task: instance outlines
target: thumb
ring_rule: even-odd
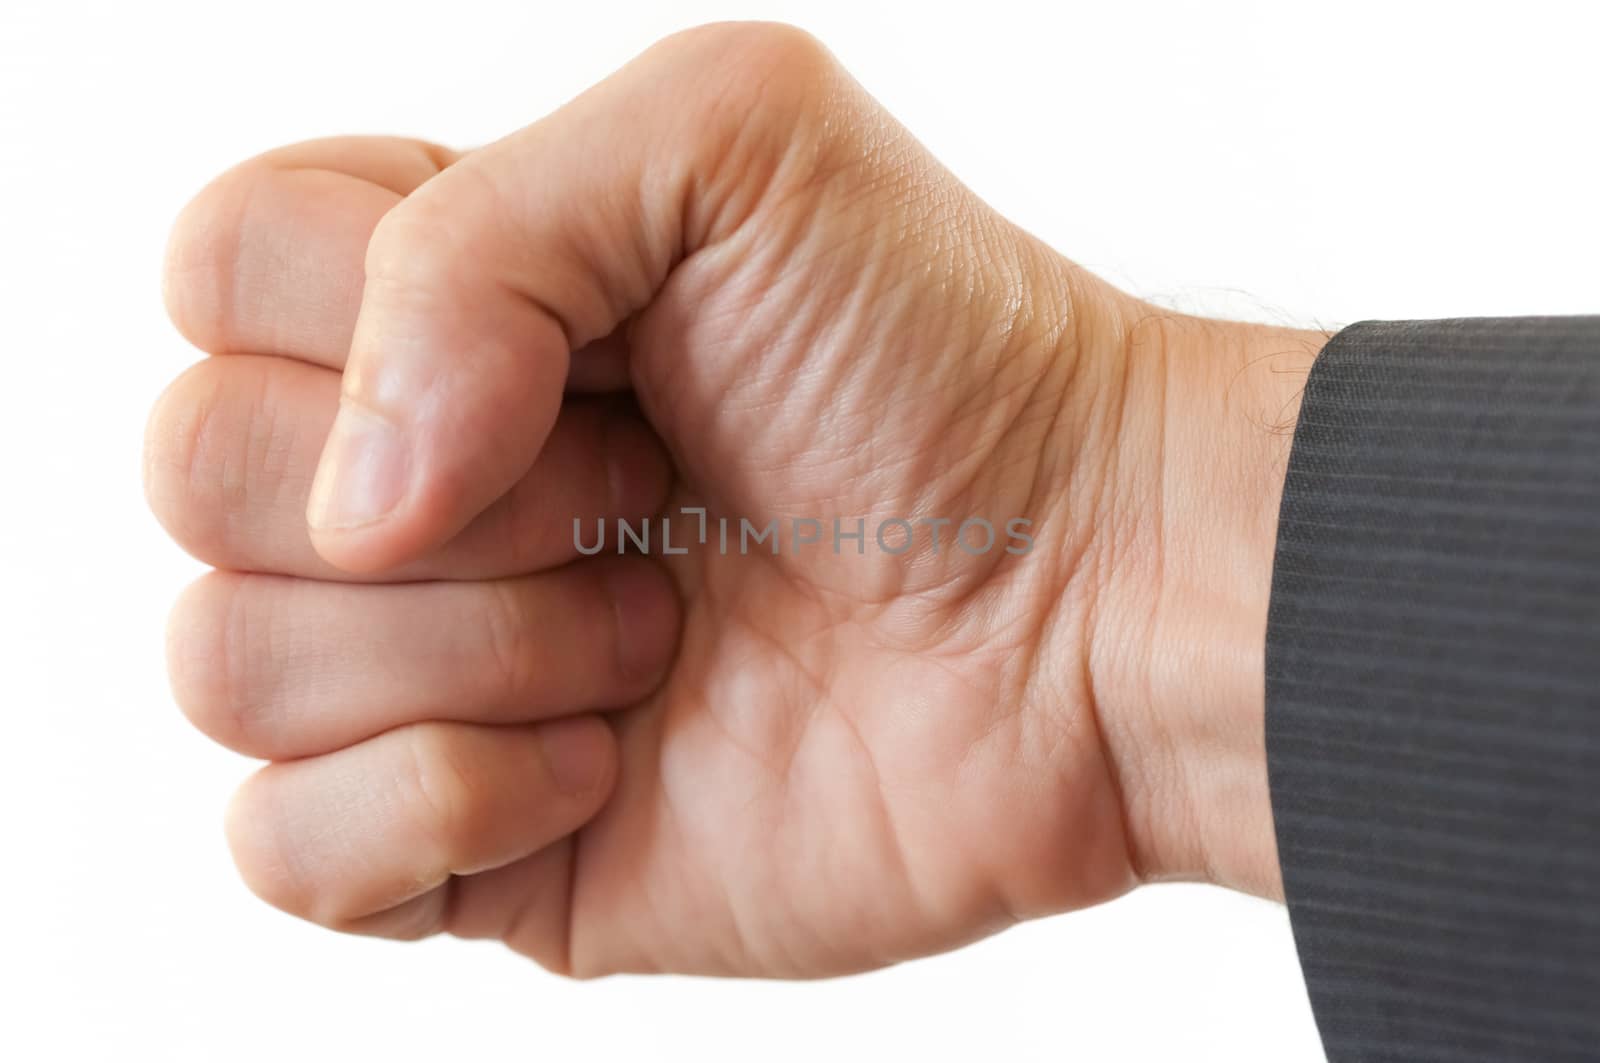
[[[364,294],[345,372],[340,407],[313,482],[307,515],[315,548],[330,562],[353,572],[379,570],[406,562],[448,540],[527,472],[557,418],[571,355],[647,305],[681,258],[736,229],[792,149],[798,133],[797,107],[823,96],[835,68],[825,51],[801,31],[774,25],[728,24],[700,28],[668,39],[544,120],[462,159],[390,210],[368,243]]]

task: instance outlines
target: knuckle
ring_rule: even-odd
[[[449,283],[456,272],[456,267],[471,251],[464,243],[464,234],[480,230],[464,215],[474,209],[479,197],[473,194],[441,194],[449,192],[443,176],[400,202],[381,217],[368,240],[364,263],[367,298],[420,297]],[[459,190],[464,182],[485,183],[472,167],[460,166],[448,170],[449,185]]]
[[[733,79],[723,105],[733,107],[732,115],[742,127],[752,123],[767,130],[779,149],[787,151],[793,137],[814,143],[838,132],[838,122],[831,120],[831,108],[840,95],[842,71],[834,57],[819,40],[803,30],[783,24],[769,23],[745,27],[743,38],[735,42],[730,71]]]
[[[263,625],[271,625],[271,614],[264,614],[265,599],[252,592],[253,576],[215,571],[190,584],[173,607],[167,626],[167,657],[169,678],[175,701],[192,724],[205,735],[231,749],[248,750],[257,744],[264,699],[257,667]]]
[[[147,504],[167,532],[185,549],[203,559],[213,553],[221,536],[218,453],[225,448],[224,437],[232,430],[225,419],[215,416],[223,399],[223,379],[214,362],[201,362],[182,373],[156,402],[147,425],[144,456],[144,481]]]
[[[671,41],[675,61],[670,82],[696,148],[690,161],[709,201],[690,213],[687,223],[691,243],[704,243],[736,228],[764,201],[780,202],[801,191],[813,188],[866,151],[864,140],[879,124],[868,118],[872,107],[827,49],[815,37],[795,27],[778,23],[712,25],[691,30]]]
[[[158,521],[179,546],[198,559],[225,568],[234,562],[236,529],[253,505],[258,509],[290,487],[285,457],[294,451],[293,440],[284,437],[293,426],[292,418],[280,424],[269,368],[255,359],[232,357],[199,362],[180,375],[155,404],[147,424],[144,454],[144,484],[147,503]]]
[[[408,274],[430,243],[424,228],[432,224],[426,213],[418,209],[415,201],[403,202],[381,216],[370,235],[365,253],[364,270],[368,283],[383,283]]]
[[[210,573],[191,584],[180,595],[169,614],[166,633],[167,669],[174,699],[189,721],[206,734],[215,736],[232,681],[227,660],[233,653],[234,634],[224,629],[231,627],[232,599],[236,596],[235,578],[219,573]]]
[[[258,182],[264,177],[261,167],[246,166],[230,171],[211,182],[184,207],[175,221],[167,245],[162,275],[164,300],[168,316],[181,335],[198,348],[218,354],[229,346],[228,324],[237,289],[236,276],[242,227]]]
[[[531,664],[534,658],[534,638],[524,601],[515,585],[502,582],[493,582],[486,585],[488,592],[486,607],[479,613],[483,627],[481,642],[493,694],[511,704],[527,696],[534,683]]]
[[[815,99],[818,90],[826,87],[837,72],[837,63],[826,47],[814,35],[793,25],[777,22],[728,22],[697,27],[676,35],[664,43],[675,51],[684,67],[693,75],[703,76],[706,69],[723,69],[724,77],[713,82],[717,97],[732,90],[741,103],[790,104]]]
[[[426,723],[408,727],[407,751],[410,762],[402,775],[403,799],[428,846],[446,872],[454,872],[465,855],[477,850],[477,841],[491,830],[494,807],[493,797],[475,769],[473,756],[459,729],[442,724]]]
[[[224,821],[225,834],[234,863],[242,881],[257,897],[276,908],[302,918],[323,922],[317,916],[324,903],[298,855],[298,850],[267,791],[271,790],[273,767],[269,766],[242,783],[228,805]]]
[[[803,29],[784,23],[768,22],[753,24],[744,28],[745,36],[738,42],[745,54],[745,62],[752,64],[755,69],[765,71],[781,88],[799,90],[805,95],[824,84],[834,75],[837,65],[831,53],[819,39]]]

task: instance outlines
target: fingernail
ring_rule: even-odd
[[[628,679],[656,681],[670,659],[676,642],[678,602],[668,577],[658,566],[646,561],[621,561],[607,566],[604,579],[614,609],[617,641],[616,650],[619,670]]]
[[[610,738],[606,725],[596,720],[574,719],[547,724],[541,729],[541,750],[552,780],[562,793],[570,795],[586,794],[599,784],[607,768]]]
[[[311,488],[307,512],[308,524],[317,529],[345,529],[372,523],[384,518],[399,504],[405,488],[410,464],[401,432],[389,421],[357,405],[342,401]]]

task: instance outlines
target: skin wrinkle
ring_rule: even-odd
[[[442,746],[425,742],[428,730],[420,725],[405,729],[407,761],[395,780],[402,786],[402,801],[406,804],[418,803],[423,811],[412,822],[427,834],[426,843],[421,847],[428,859],[418,877],[418,882],[431,888],[448,879],[456,862],[450,854],[458,839],[452,828],[464,824],[467,818],[461,810],[469,805],[470,799],[461,787],[465,778]]]
[[[1145,859],[1138,844],[1134,818],[1130,810],[1130,795],[1106,726],[1103,706],[1115,703],[1108,700],[1099,648],[1102,629],[1102,600],[1099,593],[1089,597],[1079,641],[1080,675],[1088,717],[1093,722],[1097,747],[1118,807],[1127,864],[1136,882],[1146,881]],[[1097,571],[1093,585],[1103,588],[1111,584],[1119,553],[1114,544],[1109,550],[1099,547],[1100,534],[1118,527],[1121,509],[1114,500],[1108,508],[1106,498],[1117,478],[1113,470],[1090,482],[1093,497],[1091,511],[1105,515],[1099,523],[1094,543],[1085,543],[1082,554]],[[1106,419],[1115,429],[1112,436],[1118,441],[1126,437],[1128,367],[1132,360],[1127,356],[1128,333],[1121,337],[1124,353],[1115,387],[1111,388],[1113,403]],[[1115,445],[1108,448],[1108,461],[1114,467],[1122,451]]]
[[[230,305],[231,314],[219,315],[218,330],[219,339],[223,335],[220,322],[224,320],[268,320],[259,287],[247,283],[240,275],[240,268],[244,260],[239,254],[238,234],[250,228],[252,216],[259,214],[258,205],[265,182],[246,184],[237,208],[239,217],[234,230],[234,241],[225,253],[234,266],[225,296],[218,299],[219,306]]]
[[[939,477],[923,477],[923,480],[917,480],[917,482],[924,482],[939,483]],[[1042,383],[1042,377],[1041,375],[1034,387],[1034,391],[1037,391],[1038,383]],[[972,408],[975,410],[981,410],[982,407],[979,407],[975,402]],[[927,506],[923,506],[923,509],[928,509],[928,511],[931,511],[930,507]],[[976,469],[974,469],[974,475],[976,475]],[[978,463],[974,463],[975,467]],[[915,450],[914,453],[915,456]]]
[[[289,407],[284,398],[281,383],[269,377],[264,380],[262,391],[262,406],[258,417],[266,423],[267,429],[262,435],[261,452],[258,466],[266,483],[265,493],[274,497],[282,497],[299,488],[291,473],[293,455],[299,452],[302,432],[299,419],[284,417],[282,411]]]
[[[1146,630],[1154,633],[1159,624],[1160,606],[1168,598],[1170,583],[1168,577],[1169,560],[1165,525],[1161,517],[1172,510],[1170,493],[1171,485],[1167,455],[1168,422],[1172,415],[1170,386],[1171,376],[1170,353],[1167,343],[1162,342],[1158,319],[1147,316],[1134,324],[1129,333],[1129,365],[1136,364],[1140,330],[1153,321],[1158,325],[1153,354],[1156,364],[1153,370],[1158,383],[1155,407],[1161,413],[1155,420],[1154,465],[1158,472],[1153,494],[1162,501],[1157,518],[1146,523],[1155,536],[1153,578],[1150,611],[1144,619]],[[1147,677],[1144,688],[1144,704],[1151,707],[1158,703]],[[1151,868],[1149,860],[1141,860],[1147,870],[1164,877],[1172,873],[1168,869]],[[1192,814],[1186,806],[1180,813],[1189,824],[1193,836]],[[1138,673],[1149,677],[1148,657],[1146,665]],[[1141,644],[1148,648],[1152,639]]]
[[[1036,399],[1048,377],[1050,368],[1062,365],[1067,365],[1069,374],[1074,374],[1079,360],[1076,353],[1070,356],[1061,354],[1058,347],[1056,353],[1041,360],[1047,369],[1038,375],[1024,404],[1024,409]],[[1039,470],[1045,466],[1045,461],[1041,459],[1035,462],[1035,474],[1029,482],[1029,492],[1019,511],[1030,515],[1040,511],[1036,500],[1043,494]],[[969,595],[982,586],[983,580],[972,579],[968,593],[946,602],[952,616],[958,615],[961,608],[970,601]],[[992,578],[998,568],[1005,565],[1010,555],[998,554],[994,564],[986,575]],[[1046,443],[1033,452],[1039,454],[1050,454],[1053,449],[1049,443],[1050,433],[1046,433]],[[1006,432],[1016,432],[1021,414],[1007,427]],[[975,488],[970,482],[966,489],[968,493],[974,492]],[[996,441],[995,449],[999,449],[1003,439]],[[1067,567],[1069,571],[1076,567],[1075,563]],[[1036,521],[1035,530],[1040,527]]]
[[[668,824],[678,837],[680,845],[688,845],[689,834],[684,825],[686,817],[684,813],[681,799],[676,796],[672,787],[666,784],[667,773],[658,767],[655,771],[657,781],[662,782],[661,789],[664,798],[662,812]],[[651,905],[654,924],[661,927],[674,927],[673,921],[663,917],[657,903],[657,893],[646,886],[641,891]],[[655,734],[653,744],[659,750],[664,750],[666,718],[662,712],[656,712],[651,717]],[[660,971],[670,969],[658,956],[654,958],[650,970]],[[665,756],[658,756],[651,763],[665,766]],[[725,969],[729,959],[724,955]]]
[[[1001,708],[999,714],[991,719],[967,744],[957,763],[958,769],[972,760],[977,754],[978,749],[1000,733],[1010,723],[1021,720],[1027,711],[1027,705],[1022,698],[1009,699],[1015,707],[1008,711]],[[930,648],[917,658],[920,662],[926,664],[930,663],[943,666],[941,657]],[[952,670],[950,674],[966,685],[968,679]],[[1025,654],[1034,654],[1038,650],[1025,644],[1022,649]],[[967,651],[959,651],[960,656],[970,656],[975,650]],[[1007,699],[998,699],[997,707],[1007,704]],[[857,727],[854,732],[860,742],[860,733]],[[902,866],[910,866],[903,859]]]
[[[890,859],[900,875],[898,879],[912,904],[926,911],[926,901],[918,895],[916,887],[917,878],[911,873],[911,863],[895,821],[890,802],[884,800],[885,790],[883,775],[871,753],[871,746],[863,737],[859,726],[847,712],[836,710],[835,716],[856,744],[860,760],[867,765],[873,785],[879,796],[877,807],[877,824],[879,833],[885,838]],[[795,965],[795,970],[803,970],[803,966]],[[813,729],[816,723],[812,722],[808,726]]]
[[[233,717],[229,725],[247,731],[260,725],[261,702],[251,697],[245,679],[249,672],[254,640],[252,636],[263,630],[271,632],[271,618],[263,618],[263,624],[254,624],[241,591],[243,577],[225,578],[220,582],[227,596],[219,629],[217,673],[223,677],[224,694],[221,700],[227,714]]]
[[[820,666],[813,666],[802,656],[800,647],[811,644],[811,638],[801,638],[792,633],[786,636],[764,629],[749,617],[740,619],[745,633],[763,642],[768,650],[790,665],[792,675],[801,679],[812,694],[812,708],[810,713],[797,719],[794,724],[794,737],[785,743],[780,752],[784,768],[773,773],[782,781],[786,781],[792,768],[795,753],[811,720],[827,703],[831,663],[825,659]],[[713,699],[706,699],[707,717],[723,726],[725,734],[732,738],[731,729],[727,728],[722,715],[715,711]],[[759,753],[745,749],[752,761],[771,769]],[[826,658],[830,653],[825,647],[817,655]],[[820,638],[827,639],[827,631],[818,632]]]
[[[825,407],[820,411],[817,412],[819,413],[826,413],[826,407]]]
[[[405,196],[443,170],[455,160],[457,153],[445,147],[418,140],[403,140],[398,143],[402,152],[418,154],[423,160],[426,173],[417,180],[385,180],[373,173],[367,173],[356,179],[383,188],[400,196]],[[329,170],[325,165],[287,164],[277,168],[278,172],[289,174],[302,173],[329,174]]]
[[[233,592],[239,602],[267,600],[270,604],[264,608],[257,606],[265,615],[261,619],[266,631],[265,646],[252,647],[250,666],[259,671],[261,659],[270,661],[287,659],[299,650],[294,596],[299,587],[269,575],[245,574],[237,577]],[[275,744],[281,741],[280,733],[295,727],[294,714],[283,710],[282,700],[286,692],[280,688],[265,691],[256,690],[248,703],[248,714],[238,722],[241,732],[259,734],[262,741]],[[326,681],[323,689],[314,688],[308,692],[311,697],[326,701],[326,694],[340,694],[342,685],[340,676]],[[379,668],[389,667],[385,661]]]
[[[537,676],[530,672],[530,666],[536,657],[529,642],[539,634],[515,585],[508,582],[498,581],[487,585],[491,594],[490,603],[483,611],[481,645],[487,649],[487,659],[498,679],[490,685],[490,689],[499,689],[512,696],[517,692],[536,689]]]
[[[831,171],[825,149],[833,144],[830,137],[811,134],[792,119],[826,113],[834,105],[834,87],[826,80],[806,85],[798,91],[811,96],[811,107],[796,106],[791,102],[796,86],[772,84],[778,78],[796,76],[777,62],[767,67],[746,57],[740,71],[754,71],[754,77],[734,78],[731,91],[707,92],[710,107],[705,124],[708,129],[732,129],[727,142],[712,148],[690,178],[678,180],[685,193],[677,198],[687,246],[698,250],[720,243],[719,236],[748,231],[750,218],[778,213],[766,204],[786,184],[798,195],[813,183],[824,184]],[[746,189],[749,206],[726,221],[734,196],[708,194],[709,183],[701,175],[708,173],[718,177],[731,173],[738,175],[738,187]],[[785,131],[779,152],[746,149],[751,136],[767,144],[777,127]],[[795,163],[795,153],[812,146],[817,154],[805,163]],[[737,112],[732,122],[717,122],[718,113],[726,109]],[[792,122],[770,123],[773,111],[790,118]],[[711,203],[712,215],[701,223],[699,217]],[[775,93],[780,93],[777,105],[763,103]],[[789,171],[798,164],[801,172],[798,178]],[[664,157],[682,159],[674,152]]]
[[[821,721],[831,717],[838,720],[860,745],[860,735],[854,732],[848,713],[834,707],[831,713],[824,711],[824,706],[832,707],[831,702],[819,701],[817,710],[807,716],[802,722],[797,740],[782,772],[785,781],[792,780],[795,774],[794,765],[809,738],[816,735]],[[793,977],[802,977],[809,965],[800,961],[799,956],[787,933],[767,934],[765,940],[781,952],[780,968]],[[775,889],[750,892],[751,901],[766,904],[765,897],[769,894],[782,899],[782,890]],[[785,784],[780,789],[780,800],[789,806],[798,788]],[[826,873],[826,863],[820,868],[810,864],[796,869],[801,875]],[[746,962],[753,951],[754,936],[744,934]],[[793,912],[793,902],[784,899],[780,901]],[[876,765],[867,757],[868,766],[876,774]],[[735,895],[730,897],[730,905],[739,903]],[[803,844],[797,850],[805,849]]]
[[[251,204],[257,196],[259,185],[235,180],[230,183],[225,178],[212,188],[213,197],[229,196],[232,216],[228,222],[214,225],[208,230],[204,243],[207,262],[202,265],[184,261],[181,274],[170,267],[183,260],[169,255],[169,268],[166,272],[169,311],[182,332],[201,346],[229,349],[227,322],[231,316],[237,317],[243,303],[238,272],[240,235],[245,231]],[[212,308],[202,327],[197,327],[190,313],[197,300]],[[172,293],[181,292],[191,284],[201,290],[175,303]],[[230,268],[216,268],[217,261],[231,263]]]
[[[215,421],[216,407],[215,395],[221,388],[220,380],[211,381],[206,394],[190,404],[169,434],[169,438],[174,438],[183,480],[176,501],[169,495],[152,498],[152,505],[165,526],[182,545],[198,553],[215,552],[198,545],[207,538],[194,521],[183,520],[181,515],[197,511],[206,525],[221,525],[224,533],[227,516],[227,506],[194,507],[187,510],[182,503],[199,496],[211,486],[212,480],[221,481],[226,477],[213,474],[212,468],[203,464],[202,460],[211,448],[210,441],[226,432],[228,426]],[[152,426],[161,424],[161,415],[175,399],[176,383],[159,402],[152,421]],[[160,477],[152,476],[147,482],[147,490],[157,490],[160,485]],[[150,445],[146,452],[155,454],[158,448]]]
[[[1027,409],[1035,403],[1044,388],[1052,370],[1059,366],[1067,366],[1068,384],[1076,372],[1080,359],[1076,351],[1069,355],[1063,353],[1059,343],[1051,343],[1048,337],[1054,329],[1047,329],[1046,336],[1040,340],[1044,350],[1050,352],[1038,359],[1044,367],[1037,376],[1021,409],[1004,431],[1008,433],[1016,432]],[[1035,463],[1035,474],[1029,485],[1029,492],[1020,512],[1031,514],[1038,511],[1034,501],[1042,494],[1040,479],[1042,471],[1046,465],[1046,459],[1040,457]],[[1044,435],[1042,445],[1031,450],[1035,455],[1050,455],[1056,450],[1050,443],[1058,420]],[[1025,331],[1028,323],[1014,325],[1013,333]],[[1003,434],[993,448],[999,450],[1005,439]],[[1057,394],[1062,395],[1068,393],[1063,385]],[[1071,313],[1070,308],[1061,320],[1066,321]],[[967,493],[973,492],[973,484],[967,486]],[[1058,419],[1060,403],[1056,403]],[[1065,326],[1055,326],[1061,330]],[[997,563],[1004,562],[1002,557]]]
[[[1153,880],[1203,880],[1210,870],[1208,851],[1194,813],[1194,782],[1189,761],[1179,755],[1172,721],[1154,712],[1153,706],[1165,703],[1155,689],[1154,664],[1146,648],[1139,674],[1144,675],[1143,701],[1155,722],[1151,748],[1144,761],[1163,764],[1165,769],[1157,779],[1154,772],[1146,772],[1148,791],[1163,787],[1168,798],[1146,798],[1150,805],[1168,808],[1166,823],[1182,827],[1173,830],[1174,843],[1168,845],[1152,842],[1170,856],[1162,866],[1151,866]],[[1181,588],[1174,585],[1165,522],[1156,519],[1146,525],[1158,544],[1153,579],[1153,592],[1148,613],[1142,619],[1143,629],[1150,633],[1141,645],[1148,647],[1161,638],[1161,622],[1175,602],[1181,601]],[[1157,422],[1157,454],[1162,458],[1157,485],[1163,513],[1175,512],[1174,498],[1184,488],[1175,485],[1165,458],[1167,449],[1167,425],[1164,417]],[[1160,364],[1161,409],[1167,409],[1170,373],[1167,345],[1158,339],[1155,344]],[[1220,627],[1224,621],[1213,620]]]
[[[555,326],[568,353],[600,338],[609,329],[596,333],[586,322],[611,317],[613,308],[580,310],[566,309],[549,301],[542,292],[512,280],[502,271],[490,271],[488,279],[499,286],[502,293],[542,316]],[[449,238],[465,229],[446,216],[433,221],[426,229],[426,237],[419,239],[403,230],[399,237],[389,237],[381,221],[369,246],[368,278],[389,276],[380,263],[406,257],[407,252],[418,247],[447,247],[440,263],[456,262],[481,251],[470,244],[451,243]],[[459,168],[451,177],[456,181],[473,180],[478,194],[465,197],[476,202],[479,210],[497,217],[501,226],[515,230],[517,220],[526,213],[513,199],[513,192],[491,174],[476,168]],[[447,277],[463,271],[447,269],[431,271]],[[385,254],[388,241],[396,245],[397,255]],[[403,217],[427,217],[413,209]],[[512,276],[522,276],[526,269],[515,272]],[[374,254],[380,266],[372,265]]]
[[[233,298],[241,304],[234,308],[233,319],[250,322],[262,335],[271,337],[264,350],[246,347],[218,338],[228,353],[260,354],[296,350],[304,333],[302,321],[331,319],[342,307],[342,291],[325,289],[313,283],[317,274],[296,248],[277,247],[269,263],[256,262],[258,277],[240,277],[247,259],[236,244],[232,251],[235,256]],[[292,199],[291,186],[295,183],[310,185],[328,182],[354,193],[372,186],[324,171],[279,170],[272,181],[253,183],[251,196],[244,206],[240,228],[253,227],[263,231],[273,231],[269,222],[257,225],[253,219],[264,213],[260,201],[268,187],[274,190],[269,198],[275,201]],[[285,317],[272,301],[273,288],[279,285],[313,293],[293,316]],[[325,190],[318,187],[318,199]],[[302,201],[312,196],[300,194]]]
[[[819,694],[829,688],[828,679],[820,674],[814,674],[798,653],[791,648],[792,634],[787,643],[784,637],[774,633],[768,633],[757,626],[746,627],[747,632],[755,634],[767,641],[771,649],[787,658],[795,668],[797,674],[806,677],[811,687]],[[826,715],[825,708],[829,703],[824,697],[818,696],[815,700],[816,708],[805,720],[810,721],[803,726],[795,742],[789,746],[791,751],[784,762],[791,767],[773,773],[780,778],[788,778],[798,748],[804,743],[806,734],[813,733],[820,719]],[[850,726],[859,743],[861,740],[850,715],[836,707],[831,715]],[[751,757],[769,770],[774,770],[752,752]],[[719,718],[718,713],[712,712],[708,715],[714,720]],[[731,738],[731,733],[725,729],[724,734]]]

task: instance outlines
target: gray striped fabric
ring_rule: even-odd
[[[1311,372],[1295,436],[1281,512],[1267,642],[1267,746],[1273,805],[1287,900],[1317,1022],[1330,1060],[1600,1060],[1600,317],[1358,323],[1328,344]]]

